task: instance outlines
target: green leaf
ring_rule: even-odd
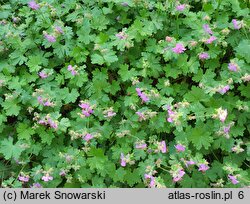
[[[17,159],[19,158],[21,154],[24,149],[20,146],[20,142],[18,142],[15,144],[13,144],[13,139],[14,138],[10,137],[7,139],[3,139],[5,140],[1,141],[0,152],[1,153],[3,154],[5,159],[7,160],[13,158]]]
[[[52,141],[55,136],[52,131],[53,130],[48,129],[50,130],[45,131],[45,129],[46,128],[42,127],[37,129],[37,133],[38,133],[42,141],[42,143],[46,143],[46,144],[50,145]]]
[[[137,183],[141,181],[141,176],[138,169],[136,169],[132,172],[133,171],[127,171],[127,172],[124,178],[125,180],[126,182],[127,180],[128,185],[131,187]]]
[[[126,81],[130,79],[130,81],[132,77],[136,76],[136,72],[134,68],[133,68],[129,70],[128,69],[128,65],[124,64],[125,65],[121,65],[119,70],[118,73],[120,76],[122,80],[122,81]]]
[[[102,56],[98,54],[95,54],[91,55],[91,61],[93,64],[97,64],[101,65],[104,64],[104,60]]]
[[[1,104],[6,111],[6,115],[9,116],[15,115],[16,116],[18,115],[21,109],[21,107],[17,105],[17,101],[15,100],[6,100]]]
[[[17,128],[18,137],[21,139],[29,140],[30,138],[35,132],[30,126],[25,123],[20,123]]]
[[[194,86],[192,86],[192,90],[188,92],[188,93],[184,95],[185,99],[189,102],[196,102],[205,101],[209,100],[209,96],[205,94],[203,90],[198,87]]]
[[[66,132],[67,128],[70,127],[70,120],[67,118],[62,118],[59,124],[60,130],[63,130],[61,131]]]
[[[250,40],[242,40],[239,44],[235,49],[235,51],[238,53],[236,54],[242,57],[249,63],[250,63],[250,57],[249,53],[250,47]]]
[[[207,127],[199,126],[194,127],[196,128],[191,129],[191,130],[188,134],[188,138],[194,145],[197,149],[198,150],[200,150],[203,146],[206,149],[208,149],[213,141],[213,137],[211,137],[211,133],[210,131],[205,128]]]

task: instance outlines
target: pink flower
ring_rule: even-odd
[[[58,127],[57,123],[50,118],[48,118],[48,123],[51,128],[55,129],[59,128]]]
[[[180,169],[178,173],[173,179],[173,181],[176,182],[180,181],[185,174],[185,170],[184,172],[182,168],[181,171]]]
[[[210,44],[217,39],[215,36],[211,36],[210,38],[206,40],[206,44]]]
[[[184,10],[186,5],[184,4],[180,4],[176,6],[176,10],[181,11],[183,11]]]
[[[229,63],[228,65],[228,69],[231,71],[237,72],[238,71],[238,67],[237,64],[233,63]]]
[[[135,147],[137,149],[146,149],[147,148],[147,144],[145,143],[141,143],[143,144],[136,144]]]
[[[223,127],[223,132],[227,135],[228,135],[231,127],[229,126],[231,125]]]
[[[205,164],[200,164],[199,167],[198,171],[202,171],[203,173],[209,169],[209,167]]]
[[[148,102],[149,100],[149,99],[146,95],[146,94],[142,92],[140,88],[136,88],[136,91],[138,95],[142,100],[144,102]]]
[[[204,24],[203,27],[204,31],[207,33],[212,35],[213,33],[208,24]]]
[[[178,54],[182,53],[186,50],[184,46],[180,43],[177,43],[175,47],[171,49],[173,50],[172,51]]]
[[[232,22],[235,29],[238,30],[241,28],[241,24],[240,26],[238,22],[236,19],[233,19]]]
[[[125,7],[129,5],[127,2],[122,2],[121,5]]]
[[[178,153],[179,152],[184,152],[185,150],[185,146],[181,145],[182,144],[179,144],[175,145],[175,147]]]
[[[53,177],[48,174],[46,174],[46,175],[42,177],[42,180],[46,182],[51,181],[49,180],[53,180]]]
[[[233,185],[234,184],[235,185],[239,183],[239,182],[236,178],[235,176],[229,174],[228,177],[231,181]]]
[[[153,176],[148,174],[144,174],[144,177],[146,180],[150,179],[149,187],[151,187],[151,188],[155,187],[155,177],[153,177]]]
[[[220,120],[220,121],[224,123],[224,122],[226,119],[228,114],[227,109],[224,110],[220,108],[219,110],[218,108],[218,116]]]
[[[145,115],[143,115],[145,114],[139,111],[136,112],[136,113],[139,117],[139,121],[142,121],[147,119]]]
[[[148,174],[144,174],[144,178],[146,179],[150,179],[152,176]]]
[[[148,102],[149,100],[149,99],[143,92],[140,97],[141,98],[143,102]]]
[[[223,95],[224,94],[231,88],[229,87],[231,86],[227,85],[223,87],[218,90],[219,93]]]
[[[155,186],[155,177],[151,176],[151,178],[150,182],[149,187],[154,188]]]
[[[127,37],[124,32],[120,32],[116,34],[116,37],[122,40],[126,39]]]
[[[39,103],[43,105],[43,98],[40,96],[38,96],[37,99]]]
[[[78,105],[80,106],[79,107],[83,108],[81,109],[86,109],[90,108],[90,105],[87,103],[82,103]]]
[[[44,120],[40,120],[39,119],[38,124],[44,125],[47,125],[48,123]]]
[[[121,166],[125,167],[126,165],[126,160],[123,153],[121,153],[120,159],[121,161],[120,162]]]
[[[28,2],[28,5],[31,9],[36,10],[40,8],[40,7],[35,1],[32,1]]]
[[[64,33],[61,27],[59,26],[55,26],[56,33],[57,31],[58,33],[63,34]]]
[[[88,142],[90,140],[93,138],[93,135],[92,135],[88,133],[83,137],[84,140]]]
[[[161,141],[160,145],[161,149],[162,154],[163,153],[166,153],[167,151],[167,149],[165,141]]]
[[[187,167],[191,165],[194,165],[196,163],[194,161],[190,160],[191,161],[187,161],[185,162],[186,166]]]
[[[48,75],[43,71],[39,72],[39,74],[40,78],[44,78],[43,79],[48,77]]]
[[[204,59],[208,59],[210,57],[208,53],[204,52],[203,52],[199,54],[199,59],[204,60]]]
[[[77,72],[72,65],[68,65],[68,71],[71,71],[71,73],[73,76],[77,75]]]
[[[28,182],[29,180],[29,176],[19,176],[18,179],[23,182]]]
[[[61,171],[60,171],[59,175],[61,176],[65,176],[66,174],[67,173],[63,170]]]
[[[45,101],[43,105],[46,106],[53,106],[53,103],[49,102],[51,101],[46,101],[46,103]]]
[[[82,113],[87,117],[89,117],[94,111],[93,110],[88,103],[82,103],[78,105],[82,108]]]
[[[168,116],[167,120],[169,123],[173,123],[175,118],[176,118],[177,114],[176,112],[172,111],[171,107],[169,105],[168,110],[168,114],[169,118]]]
[[[52,42],[50,43],[56,42],[56,38],[52,35],[44,34],[45,38],[49,41],[47,42]]]
[[[41,184],[39,183],[35,183],[30,187],[33,188],[42,188]]]
[[[166,36],[165,40],[168,42],[170,42],[174,39],[172,37]]]

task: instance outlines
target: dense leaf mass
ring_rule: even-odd
[[[203,187],[244,187],[250,185],[250,144],[249,140],[250,122],[250,63],[250,23],[249,12],[250,4],[248,0],[182,0],[178,1],[170,0],[74,0],[2,0],[0,8],[0,182],[2,187]]]

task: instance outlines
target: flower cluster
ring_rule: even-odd
[[[53,129],[57,129],[58,127],[58,121],[56,121],[52,120],[49,114],[48,115],[47,114],[45,118],[44,116],[44,119],[37,120],[39,121],[37,122],[38,124],[51,127]]]
[[[77,75],[78,73],[76,69],[76,66],[73,67],[72,65],[68,65],[68,66],[67,70],[70,71],[73,76]]]
[[[80,108],[81,106],[82,110],[82,114],[86,117],[88,117],[92,114],[93,114],[94,111],[93,110],[89,103],[82,101],[81,102],[79,105]]]
[[[47,98],[43,98],[42,96],[38,96],[37,99],[39,103],[40,104],[44,106],[53,106],[56,105],[52,102],[49,102],[51,101]]]

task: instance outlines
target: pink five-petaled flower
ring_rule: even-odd
[[[217,39],[215,36],[210,36],[210,38],[206,40],[206,44],[210,44]]]
[[[234,184],[235,185],[239,183],[239,182],[236,178],[235,176],[229,174],[228,177],[231,181],[233,185]]]
[[[204,31],[207,33],[212,35],[213,33],[208,24],[204,24],[203,27]]]
[[[143,93],[140,89],[141,88],[136,88],[136,91],[138,95],[142,100],[144,102],[148,102],[149,100],[150,99],[146,96],[147,95]]]
[[[238,30],[241,28],[241,24],[240,26],[238,22],[236,19],[233,19],[232,22],[235,29]]]
[[[227,85],[223,87],[221,87],[218,91],[219,93],[223,95],[224,94],[231,88],[229,87],[231,86]]]
[[[175,147],[178,153],[179,152],[184,152],[185,150],[185,146],[181,145],[182,144],[179,144],[175,145]]]
[[[120,160],[120,162],[121,166],[125,167],[127,162],[126,161],[126,160],[123,153],[121,153]]]
[[[238,71],[238,67],[237,64],[231,62],[231,63],[228,64],[228,68],[230,71],[237,72]]]
[[[41,77],[43,79],[48,77],[48,73],[47,75],[44,71],[43,71],[39,72],[40,79]]]
[[[182,53],[186,50],[184,46],[182,45],[184,44],[179,43],[178,42],[174,48],[172,48],[172,51],[178,54]]]
[[[199,59],[201,60],[208,59],[210,57],[208,53],[204,52],[203,52],[199,54]]]
[[[182,169],[180,169],[177,175],[173,177],[173,181],[176,182],[180,181],[185,174],[185,171]]]
[[[146,149],[147,148],[147,144],[145,143],[137,143],[135,146],[136,149]]]
[[[83,137],[84,140],[88,142],[90,140],[93,138],[93,135],[92,135],[88,133]]]
[[[52,42],[50,43],[56,42],[56,38],[52,35],[49,35],[45,33],[44,35],[45,37],[48,41],[48,42]]]
[[[54,179],[52,178],[54,177],[50,176],[47,172],[47,174],[45,174],[42,178],[43,181],[47,182]]]
[[[29,180],[29,176],[20,176],[18,177],[19,181],[26,182],[30,181]]]
[[[199,167],[198,171],[202,171],[203,173],[209,169],[209,167],[205,164],[200,164]]]
[[[40,7],[36,2],[32,0],[33,1],[28,2],[28,5],[31,9],[36,10],[40,8]]]
[[[185,9],[186,5],[184,4],[180,4],[176,6],[176,10],[181,11],[183,11]]]
[[[162,153],[166,153],[167,151],[166,142],[165,141],[161,141],[160,144],[160,149]]]

